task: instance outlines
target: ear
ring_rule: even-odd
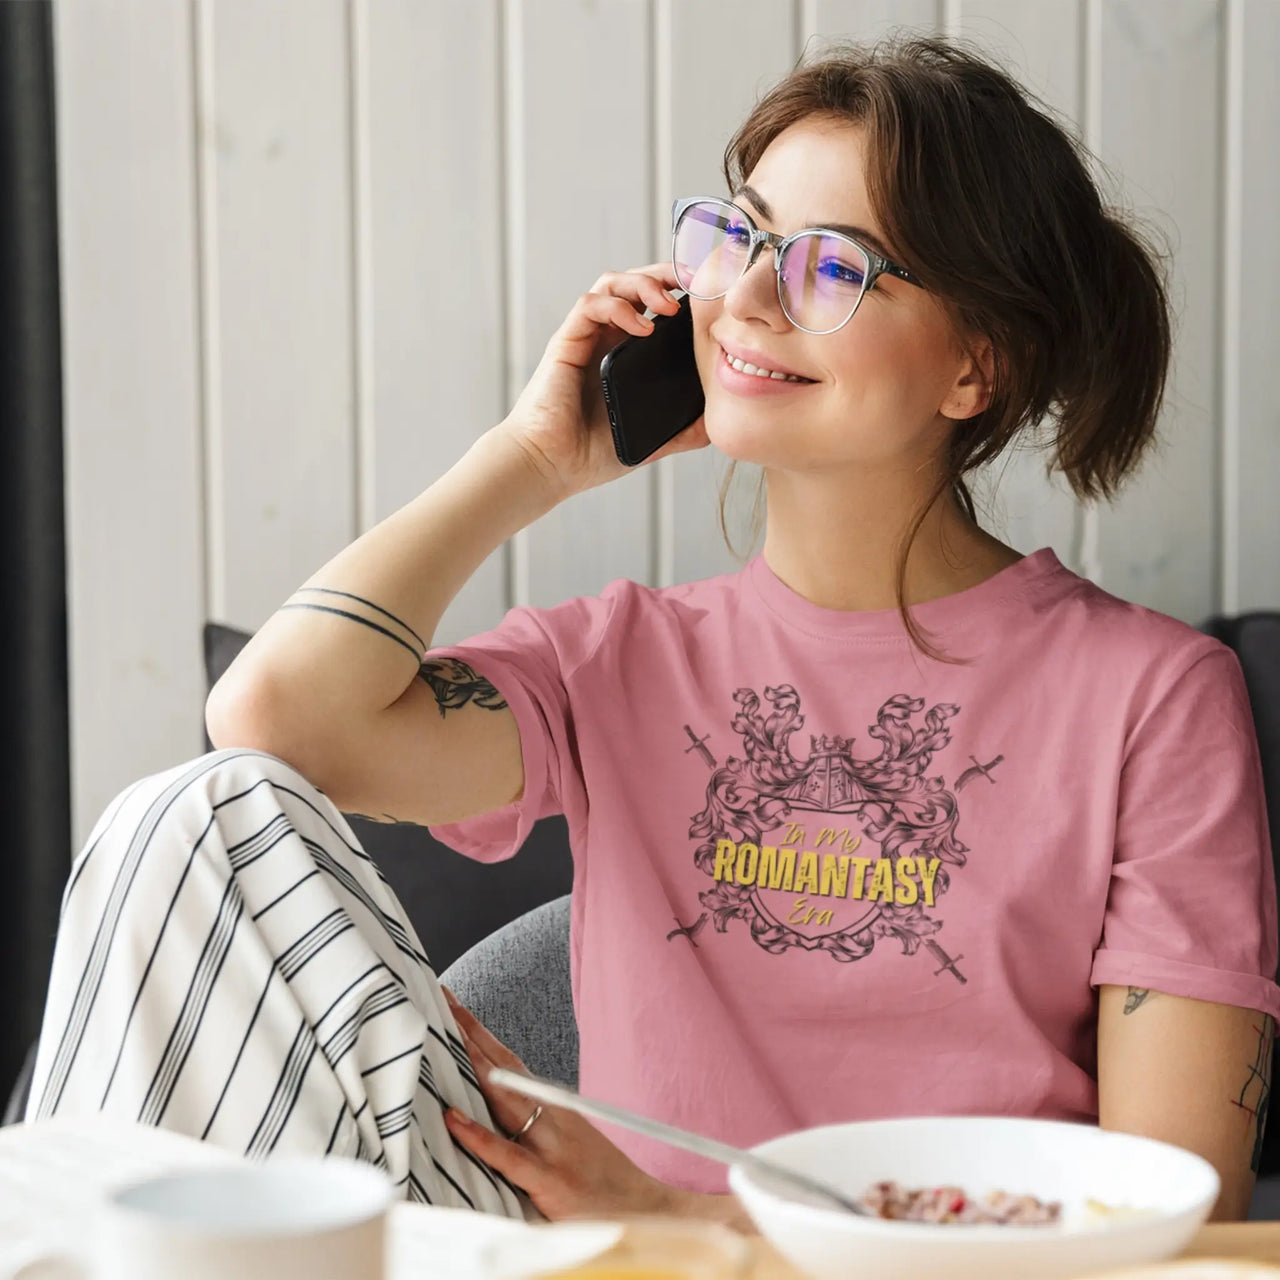
[[[960,350],[961,362],[958,374],[938,410],[945,416],[959,420],[970,418],[986,409],[990,402],[994,383],[995,359],[993,344],[986,337],[979,337]]]

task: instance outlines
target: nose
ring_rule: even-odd
[[[754,259],[724,296],[724,308],[736,319],[744,321],[755,319],[764,321],[771,329],[781,333],[792,326],[780,306],[774,248],[766,244],[757,244]]]

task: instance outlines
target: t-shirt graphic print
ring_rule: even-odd
[[[719,769],[705,741],[685,725],[703,761],[714,771],[707,788],[707,807],[693,820],[691,835],[704,838],[695,851],[695,864],[715,885],[699,894],[704,913],[678,932],[693,939],[709,919],[720,933],[734,920],[744,921],[757,945],[776,955],[794,947],[823,951],[837,961],[854,962],[869,954],[880,939],[897,943],[909,957],[923,949],[943,972],[964,983],[964,975],[936,938],[943,923],[934,912],[956,869],[964,867],[968,850],[956,834],[960,815],[956,792],[977,775],[993,782],[1000,757],[963,769],[949,790],[942,776],[927,773],[934,756],[950,744],[949,722],[961,709],[946,702],[925,709],[925,700],[898,693],[884,702],[868,736],[879,743],[878,755],[860,760],[854,749],[855,738],[826,735],[810,739],[808,755],[798,760],[790,744],[804,723],[801,697],[791,684],[763,689],[773,712],[766,714],[754,689],[735,690],[739,710],[732,723],[744,750]]]
[[[1064,567],[1046,546],[966,590],[913,607],[914,620],[955,663],[926,658],[908,639],[897,610],[845,612],[819,607],[790,588],[758,553],[739,571],[660,589],[623,579],[550,608],[514,607],[494,629],[429,654],[465,663],[493,686],[518,723],[525,780],[520,799],[484,815],[431,828],[436,838],[474,859],[495,861],[517,853],[540,817],[564,814],[575,861],[569,947],[582,1093],[745,1147],[808,1125],[908,1114],[1005,1114],[1096,1120],[1096,987],[1129,985],[1280,1014],[1274,884],[1257,739],[1240,666],[1231,649],[1183,622],[1119,599]],[[723,1192],[725,1169],[605,1124],[599,1127],[643,1168],[678,1187]]]

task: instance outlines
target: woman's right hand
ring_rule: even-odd
[[[605,354],[628,335],[648,336],[654,325],[642,313],[647,306],[656,313],[674,314],[680,305],[667,290],[678,286],[670,263],[660,263],[628,271],[602,275],[589,292],[581,296],[549,342],[537,368],[501,426],[526,452],[531,463],[563,499],[640,469],[623,464],[617,459],[598,369]],[[669,455],[704,447],[709,443],[701,416],[639,466]]]

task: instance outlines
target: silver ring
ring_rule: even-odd
[[[539,1104],[517,1132],[511,1135],[511,1141],[518,1141],[533,1125],[543,1112],[543,1106]]]

